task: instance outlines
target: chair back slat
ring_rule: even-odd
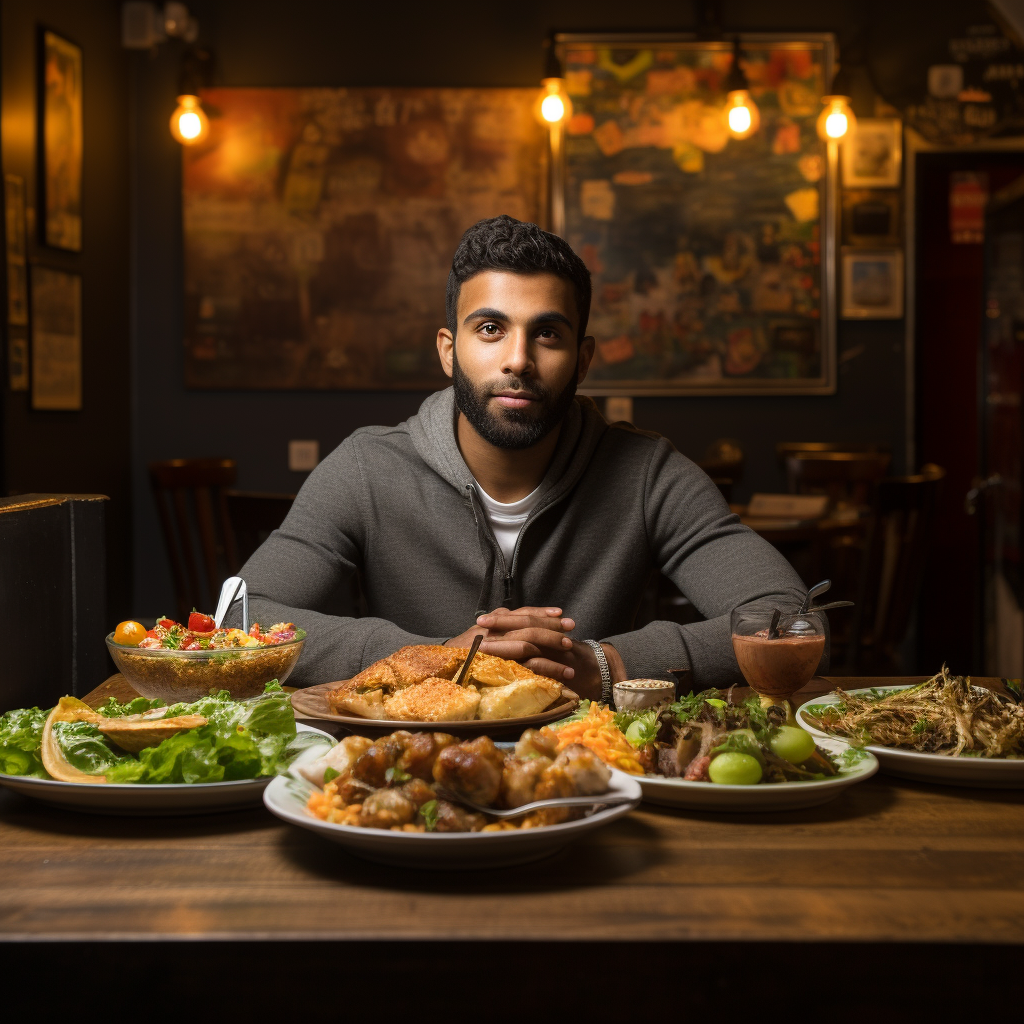
[[[237,472],[235,461],[228,459],[176,459],[150,464],[150,479],[156,501],[175,588],[178,620],[185,621],[192,607],[212,612],[222,579],[234,574],[237,568],[234,539],[226,512],[224,491],[235,483]]]

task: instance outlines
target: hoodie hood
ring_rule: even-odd
[[[428,396],[415,415],[406,422],[415,449],[426,464],[451,485],[464,494],[475,483],[458,447],[455,429],[457,412],[453,386]],[[542,482],[542,497],[535,510],[535,515],[568,493],[584,472],[608,424],[593,401],[586,396],[576,396],[566,414],[552,461]]]

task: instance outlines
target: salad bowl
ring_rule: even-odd
[[[163,700],[169,704],[196,701],[213,692],[227,690],[232,697],[239,700],[260,695],[266,683],[276,679],[283,685],[293,670],[303,648],[305,637],[268,646],[208,649],[204,650],[177,650],[126,646],[116,643],[112,632],[105,640],[114,664],[134,690],[144,697]]]

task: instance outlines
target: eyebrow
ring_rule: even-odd
[[[465,326],[475,319],[496,320],[505,323],[509,322],[509,316],[498,309],[484,307],[476,310],[467,315],[463,322]],[[543,313],[531,319],[531,327],[544,323],[558,322],[572,329],[573,325],[569,318],[559,311],[551,310]]]

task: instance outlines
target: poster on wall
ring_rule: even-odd
[[[760,129],[743,141],[730,136],[724,116],[726,78],[733,61],[732,44],[676,37],[564,35],[557,38],[574,112],[565,132],[564,163],[555,180],[562,190],[552,208],[564,207],[564,224],[556,226],[589,265],[595,286],[590,331],[597,339],[597,352],[586,385],[592,394],[827,394],[835,390],[834,286],[833,279],[835,170],[815,130],[825,83],[831,79],[832,37],[743,36],[741,61],[761,116]]]
[[[501,214],[543,223],[547,206],[547,137],[532,115],[536,89],[300,89],[216,88],[201,94],[210,118],[210,137],[198,146],[184,147],[185,377],[188,387],[225,389],[430,389],[447,385],[436,354],[436,333],[445,323],[445,287],[451,259],[462,233],[477,220]]]
[[[42,169],[44,242],[53,247],[78,252],[82,247],[83,96],[82,89],[82,49],[51,31],[43,31],[42,43],[41,163]]]
[[[31,405],[36,410],[80,410],[82,406],[81,315],[81,279],[79,275],[36,266],[31,272],[31,340]]]

